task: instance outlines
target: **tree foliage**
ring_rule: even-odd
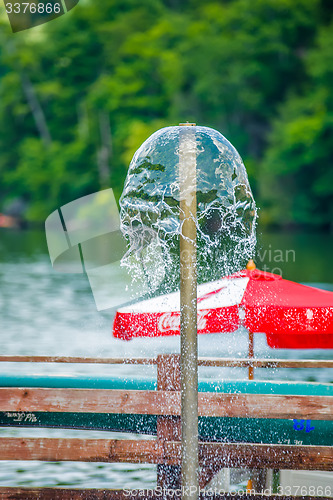
[[[63,204],[110,185],[120,195],[129,162],[135,150],[156,128],[188,120],[216,128],[234,144],[244,159],[264,223],[282,225],[300,224],[329,228],[333,219],[332,119],[332,41],[331,8],[328,2],[316,0],[231,0],[200,2],[196,0],[179,1],[173,0],[105,0],[99,3],[81,0],[80,4],[66,15],[40,27],[13,35],[4,16],[0,21],[0,40],[2,48],[0,56],[0,211],[6,209],[15,198],[23,199],[27,207],[24,215],[29,221],[42,222],[49,213]]]

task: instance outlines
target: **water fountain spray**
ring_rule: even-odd
[[[252,255],[256,243],[255,232],[256,210],[244,165],[236,150],[219,132],[209,128],[187,123],[176,127],[167,127],[156,132],[146,140],[135,154],[131,163],[120,202],[121,212],[121,229],[129,245],[129,250],[122,263],[136,275],[132,263],[132,256],[138,261],[138,255],[155,240],[164,260],[164,280],[155,290],[158,295],[180,289],[181,357],[182,485],[183,498],[197,498],[199,493],[198,469],[198,394],[197,345],[197,282],[205,283],[241,269]],[[163,294],[160,298],[160,304],[163,308]],[[149,279],[154,282],[153,273]]]

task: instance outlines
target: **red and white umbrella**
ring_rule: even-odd
[[[285,280],[281,276],[255,269],[246,269],[225,278],[198,286],[198,333],[219,333],[235,331],[242,324],[252,333],[265,333],[269,347],[278,348],[333,348],[333,292],[326,291]],[[180,334],[179,291],[144,301],[119,309],[116,314],[113,327],[113,333],[115,337],[128,340],[134,337],[153,337]]]

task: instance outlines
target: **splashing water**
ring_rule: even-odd
[[[131,268],[132,275],[136,273],[135,262],[144,261],[146,274],[150,289],[165,293],[179,287],[179,250],[180,222],[179,159],[181,135],[185,127],[176,126],[161,129],[148,138],[135,154],[131,162],[120,202],[121,210],[121,229],[129,244],[129,249],[122,262],[123,266]],[[256,239],[255,231],[257,215],[257,211],[245,168],[241,158],[235,149],[225,137],[214,129],[198,126],[193,128],[195,132],[196,164],[197,172],[196,186],[197,204],[197,243],[198,283],[216,279],[241,269],[254,254]]]

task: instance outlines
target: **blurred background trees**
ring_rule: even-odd
[[[9,212],[17,205],[29,223],[42,223],[51,212],[63,204],[109,185],[120,196],[128,165],[135,150],[155,129],[188,120],[217,129],[231,141],[243,158],[260,212],[261,223],[267,226],[309,226],[327,231],[333,229],[333,45],[332,6],[325,0],[226,0],[220,1],[178,0],[105,0],[97,3],[90,0],[81,0],[78,6],[66,15],[40,27],[15,34],[11,33],[5,12],[0,19],[0,212]]]

